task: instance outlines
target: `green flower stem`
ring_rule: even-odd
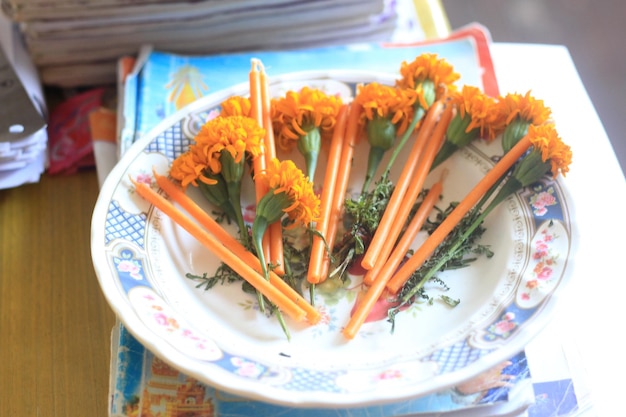
[[[412,134],[419,121],[423,118],[426,113],[426,111],[419,102],[414,105],[415,109],[413,117],[409,126],[399,141],[391,156],[385,171],[387,174],[391,169],[397,157]],[[423,79],[417,84],[422,88],[423,96],[428,108],[433,104],[437,97],[436,91],[437,87],[431,79]]]
[[[220,155],[220,161],[222,165],[222,175],[225,181],[230,203],[233,207],[235,216],[239,229],[241,242],[247,248],[251,248],[250,238],[247,227],[243,218],[241,206],[241,183],[243,176],[245,165],[244,166],[245,158],[242,158],[238,164],[229,151],[222,151]],[[260,311],[265,313],[265,304],[263,295],[257,289],[256,293]],[[266,279],[270,279],[265,267],[264,271]],[[262,253],[256,250],[261,259]],[[263,258],[262,266],[266,266]]]
[[[241,206],[241,182],[228,182],[227,185],[230,202],[231,205],[234,209],[234,213],[236,221],[238,225],[241,243],[247,248],[250,248],[250,240],[248,232],[247,227],[243,218]]]
[[[533,149],[532,151],[528,153],[516,167],[513,174],[522,185],[526,186],[538,180],[547,173],[551,171],[551,164],[549,160],[543,162],[541,151]]]
[[[241,206],[241,178],[243,177],[244,165],[244,158],[237,164],[229,153],[224,151],[220,158],[222,165],[222,174],[226,180],[226,183],[231,204],[234,208],[236,219],[239,227],[241,243],[247,248],[251,248],[250,238],[247,227],[243,218]],[[261,246],[257,245],[257,252],[262,265],[265,278],[269,280],[269,274],[266,267],[265,260],[263,256],[263,252],[258,250]],[[257,290],[256,293],[260,311],[265,313],[265,302],[263,294]]]
[[[457,255],[460,247],[493,210],[498,205],[511,195],[537,181],[543,176],[550,172],[551,165],[549,160],[543,161],[542,156],[540,151],[532,148],[509,172],[513,172],[508,179],[504,180],[508,174],[504,174],[501,178],[487,193],[479,202],[474,209],[473,213],[477,212],[497,188],[500,181],[505,181],[493,199],[489,204],[457,239],[436,264],[430,268],[424,276],[407,293],[403,294],[400,305],[408,303],[411,298],[450,260]]]
[[[269,280],[269,273],[262,245],[263,238],[266,231],[270,224],[280,220],[284,213],[284,209],[290,206],[291,202],[286,192],[274,193],[274,189],[270,189],[261,199],[257,205],[255,218],[252,227],[252,237],[258,257],[261,262],[264,277]]]
[[[364,182],[362,188],[361,192],[364,193],[368,190],[372,180],[374,177],[378,167],[387,150],[380,147],[375,146],[371,146],[368,156],[368,163]]]
[[[400,139],[391,156],[386,166],[385,173],[389,173],[396,159],[400,153],[402,149],[408,140],[411,136],[420,120],[423,118],[426,112],[420,105],[415,110],[413,117],[409,126]]]
[[[257,215],[253,223],[252,230],[252,235],[253,243],[256,249],[257,256],[260,262],[262,269],[262,273],[266,280],[269,280],[269,272],[268,270],[262,243],[264,234],[268,227],[267,218]],[[263,312],[265,311],[265,304],[263,296],[258,290],[257,292],[257,297],[260,310]]]
[[[245,167],[243,158],[237,163],[229,151],[222,151],[220,155],[220,161],[222,165],[222,175],[225,181],[230,203],[233,208],[235,216],[239,229],[241,242],[245,247],[250,248],[250,243],[247,228],[243,218],[241,206],[241,184]]]
[[[258,306],[259,304],[259,310],[263,313],[265,313],[265,300],[263,295],[260,291],[256,290],[254,291],[256,291]]]
[[[321,147],[321,135],[319,129],[314,126],[313,127],[304,129],[307,133],[297,141],[297,147],[305,159],[307,175],[311,181],[313,181],[317,165],[318,158]]]
[[[466,113],[464,118],[458,112],[451,120],[446,132],[447,140],[451,141],[458,146],[462,146],[462,144],[466,144],[472,139],[465,139],[464,136],[468,134],[467,129],[471,122],[471,116]]]
[[[269,272],[267,266],[267,260],[265,259],[265,255],[263,251],[263,244],[262,244],[264,235],[269,225],[268,221],[266,217],[257,215],[253,223],[252,230],[252,234],[253,242],[255,246],[258,258],[260,260],[264,277],[269,280]]]
[[[286,336],[288,341],[291,339],[290,332],[287,326],[281,311],[276,307],[273,309],[280,324],[282,329]]]
[[[460,149],[457,145],[447,140],[443,144],[435,157],[431,166],[430,171],[434,170],[438,166],[449,158],[455,152]]]
[[[507,125],[502,135],[502,145],[505,152],[507,152],[523,137],[527,134],[529,127],[531,123],[518,117],[517,117]]]
[[[315,306],[315,296],[316,284],[312,283],[314,284],[310,284],[309,289],[309,296],[311,305]]]
[[[204,196],[209,202],[217,207],[226,214],[229,219],[236,222],[236,211],[230,201],[226,184],[223,177],[219,174],[211,174],[203,173],[207,177],[216,180],[218,183],[209,185],[200,181],[198,187]]]
[[[391,169],[402,149],[413,133],[417,124],[423,118],[427,111],[419,103],[415,103],[415,110],[412,121],[398,142],[398,144],[391,155],[385,171],[387,175]],[[426,103],[430,108],[437,98],[437,87],[432,80],[425,79],[420,82]]]
[[[367,122],[366,128],[368,141],[370,145],[370,149],[368,157],[368,162],[365,179],[362,189],[362,193],[366,192],[377,171],[380,164],[386,152],[393,147],[396,137],[396,126],[386,117],[379,117],[377,114],[373,119]]]
[[[509,170],[499,178],[497,182],[492,185],[483,196],[476,204],[474,208],[474,211],[482,210],[482,208],[491,197],[495,191],[499,188],[501,183],[502,185],[502,181],[510,174],[511,170]]]
[[[451,120],[446,133],[446,140],[436,156],[431,167],[431,171],[450,157],[453,153],[462,148],[478,137],[479,129],[466,130],[471,122],[471,117],[467,113],[464,118],[457,114]]]

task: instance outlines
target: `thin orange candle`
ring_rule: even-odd
[[[316,230],[318,234],[313,236],[312,240],[309,267],[307,277],[308,282],[313,283],[318,283],[326,278],[322,276],[324,269],[324,262],[326,248],[326,244],[325,240],[328,235],[328,230],[332,215],[334,205],[337,180],[337,176],[340,169],[341,157],[347,120],[347,106],[344,105],[340,108],[330,145],[329,153],[320,202],[320,219],[316,224]]]
[[[265,144],[265,150],[266,164],[276,157],[276,149],[273,128],[272,130],[271,109],[271,97],[269,89],[269,80],[264,67],[259,61],[260,70],[259,73],[259,79],[261,91],[262,115],[262,126],[266,129]]]
[[[390,241],[395,244],[398,234],[389,234],[394,224],[398,224],[403,217],[398,215],[398,211],[403,200],[412,177],[420,162],[423,151],[440,116],[443,109],[443,104],[441,100],[437,100],[430,108],[420,128],[412,147],[406,162],[395,185],[394,190],[377,228],[361,261],[361,265],[364,269],[368,270],[374,267],[377,259],[386,256],[382,254],[384,243]]]
[[[258,272],[262,274],[262,269],[260,261],[253,253],[248,250],[236,239],[232,236],[220,225],[204,210],[185,194],[183,190],[178,187],[166,177],[155,172],[153,174],[159,187],[174,201],[182,207],[207,230],[211,233],[225,246]],[[306,311],[308,322],[317,323],[321,317],[319,312],[295,290],[290,286],[274,272],[270,271],[269,276],[271,285],[274,285],[298,305]]]
[[[271,98],[269,88],[269,81],[264,67],[259,60],[259,78],[261,93],[261,112],[262,126],[265,130],[265,167],[269,164],[272,159],[276,158],[276,149],[271,117]],[[281,222],[275,222],[269,226],[268,232],[269,238],[269,255],[267,259],[274,265],[273,271],[282,276],[285,272],[284,263],[283,232]]]
[[[302,321],[306,316],[306,312],[292,300],[279,290],[243,260],[226,247],[213,236],[187,217],[169,201],[144,183],[137,182],[131,178],[131,182],[134,184],[136,192],[143,198],[188,232],[206,248],[217,255],[221,260],[266,297],[282,311],[297,321]]]
[[[332,208],[326,234],[326,241],[329,248],[333,248],[343,213],[345,196],[347,191],[353,164],[353,159],[354,151],[359,139],[359,118],[363,110],[362,105],[352,102],[350,106],[340,160],[333,200]],[[325,250],[320,275],[323,280],[327,278],[331,258]]]
[[[363,281],[366,285],[371,285],[374,281],[380,279],[387,281],[399,265],[427,219],[442,191],[442,179],[431,187],[416,213],[409,223],[402,236],[391,252],[388,258],[382,258],[377,261],[374,267],[365,274]]]
[[[395,222],[386,226],[386,240],[382,241],[380,244],[378,257],[372,269],[377,269],[376,264],[384,263],[387,259],[392,251],[401,232],[404,222],[398,219],[405,219],[409,216],[415,202],[419,194],[423,190],[423,185],[429,172],[437,153],[445,139],[445,134],[453,113],[453,107],[448,104],[433,130],[430,128],[431,135],[415,169],[412,173],[405,192],[394,211],[394,216]],[[371,274],[366,274],[364,281],[367,285],[371,284],[371,279],[376,277],[376,271]]]
[[[530,138],[526,135],[510,150],[499,160],[496,164],[459,203],[455,208],[433,232],[429,237],[387,283],[387,288],[391,293],[395,294],[400,291],[405,282],[409,279],[413,272],[420,268],[426,260],[435,250],[467,213],[498,180],[503,175],[508,171],[531,146]]]
[[[442,182],[440,181],[432,186],[417,212],[410,223],[407,231],[392,254],[387,262],[383,262],[380,272],[372,279],[372,283],[362,299],[342,332],[346,338],[350,339],[354,338],[360,328],[367,318],[376,302],[384,292],[386,283],[400,263],[410,246],[414,237],[418,232],[434,206],[442,191]],[[373,269],[367,272],[373,274]]]
[[[251,117],[256,120],[260,127],[264,127],[263,110],[263,96],[261,82],[261,75],[259,69],[263,67],[260,60],[253,58],[251,61],[251,69],[249,75],[251,113]],[[265,144],[261,148],[259,155],[253,159],[253,169],[255,174],[265,171],[267,164]],[[270,245],[270,235],[268,231],[263,238],[262,245],[262,249],[266,260],[271,260],[270,254],[271,252]],[[260,181],[255,181],[256,203],[258,203],[268,190],[264,183]]]

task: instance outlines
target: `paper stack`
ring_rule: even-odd
[[[200,382],[172,368],[143,346],[122,324],[118,323],[113,329],[111,351],[110,408],[109,417],[145,417],[185,410],[198,416],[235,417],[253,416],[260,417],[281,416],[304,417],[504,417],[521,416],[534,402],[534,391],[527,359],[525,353],[521,352],[493,370],[461,385],[418,398],[382,404],[345,408],[331,407],[317,408],[288,406],[257,401],[230,394]],[[530,417],[545,417],[549,414],[529,414]],[[494,380],[486,383],[487,375],[492,373]],[[194,403],[184,402],[189,397],[195,398]],[[508,382],[500,383],[501,379]]]
[[[12,188],[27,183],[37,182],[45,169],[46,161],[47,134],[45,117],[46,111],[42,89],[35,69],[23,46],[19,35],[12,24],[0,14],[0,189]]]
[[[192,1],[144,0],[100,0],[87,2],[75,0],[40,1],[36,0],[2,0],[3,10],[13,20],[19,23],[35,65],[39,68],[43,84],[67,87],[115,82],[117,58],[136,53],[140,46],[149,44],[158,49],[176,53],[208,55],[224,52],[289,49],[356,42],[390,41],[406,17],[404,11],[399,11],[399,4],[412,2],[391,0],[199,0]]]
[[[460,385],[418,398],[384,404],[346,408],[318,408],[294,407],[251,400],[230,394],[198,381],[166,364],[136,339],[122,323],[114,325],[111,341],[110,417],[148,416],[188,407],[193,408],[197,415],[228,417],[285,415],[301,417],[469,417],[474,416],[523,417],[574,416],[587,404],[588,391],[573,379],[572,365],[578,364],[577,357],[571,355],[560,333],[551,329],[525,349],[489,371]],[[396,70],[401,62],[423,52],[436,53],[450,61],[457,68],[462,68],[463,81],[471,85],[479,85],[495,97],[499,92],[490,52],[490,34],[481,25],[470,25],[453,33],[446,39],[409,45],[349,45],[293,51],[261,51],[205,56],[178,55],[145,47],[136,59],[129,57],[120,60],[118,127],[120,155],[124,155],[134,142],[190,103],[231,88],[239,82],[246,85],[251,57],[261,59],[273,75],[304,70],[351,69],[357,68],[389,73]],[[109,142],[105,153],[95,153],[100,176],[105,177],[115,162],[115,145]],[[191,392],[194,396],[194,405],[180,404]],[[190,97],[180,91],[192,91],[199,95]],[[180,77],[181,74],[196,74],[192,77]]]

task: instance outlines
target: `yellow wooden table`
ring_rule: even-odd
[[[96,174],[93,170],[69,176],[43,176],[39,183],[0,191],[0,415],[10,417],[44,417],[48,416],[69,417],[95,417],[107,415],[110,350],[110,338],[115,318],[101,292],[91,260],[90,247],[90,219],[99,192]]]

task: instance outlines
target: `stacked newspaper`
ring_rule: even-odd
[[[562,324],[556,323],[522,351],[485,373],[460,385],[418,398],[384,404],[346,408],[317,408],[293,407],[242,398],[207,385],[171,367],[145,347],[119,320],[112,333],[109,399],[111,417],[150,416],[190,407],[199,415],[226,417],[287,415],[301,417],[514,417],[569,417],[585,415],[590,402],[588,390],[577,366],[578,357],[570,341],[561,335]],[[239,80],[246,80],[251,57],[260,59],[277,75],[279,71],[318,70],[331,66],[336,69],[363,68],[384,72],[393,71],[402,59],[427,51],[438,53],[463,71],[464,81],[474,85],[480,85],[493,96],[499,94],[489,48],[490,38],[488,31],[480,25],[470,25],[451,34],[449,38],[409,45],[348,45],[308,50],[274,52],[270,51],[243,52],[213,56],[192,56],[176,55],[146,46],[136,57],[126,57],[120,60],[118,126],[119,149],[110,141],[95,154],[100,177],[104,178],[116,161],[116,153],[124,154],[134,141],[179,110],[168,88],[181,70],[196,69],[201,76],[192,80],[205,86],[199,93],[210,94],[230,87]],[[193,393],[194,405],[182,404]]]
[[[121,56],[135,53],[141,45],[149,44],[158,49],[176,53],[208,55],[222,52],[289,49],[356,42],[390,41],[403,22],[411,18],[401,6],[411,1],[381,0],[192,0],[185,1],[151,0],[98,0],[87,2],[79,0],[1,0],[6,15],[19,24],[34,63],[39,69],[44,84],[68,87],[116,82],[116,60]]]
[[[550,414],[524,414],[535,401],[535,395],[526,354],[522,352],[499,366],[472,381],[422,397],[388,403],[347,408],[327,407],[322,408],[294,407],[253,400],[228,393],[205,384],[171,367],[143,346],[121,323],[117,323],[112,332],[111,374],[109,392],[110,406],[109,417],[145,417],[168,413],[175,415],[184,411],[194,416],[229,417],[242,417],[249,416],[264,417],[281,416],[304,417],[520,417],[546,417]],[[560,399],[575,403],[575,398],[566,398],[554,393],[550,393]],[[194,397],[193,405],[187,400]],[[568,404],[567,410],[572,408],[573,404]],[[555,417],[565,415],[554,413]]]
[[[47,111],[41,87],[34,67],[12,24],[0,14],[0,190],[19,186],[23,184],[38,182],[45,169],[47,161],[46,150],[48,140],[45,117]]]

